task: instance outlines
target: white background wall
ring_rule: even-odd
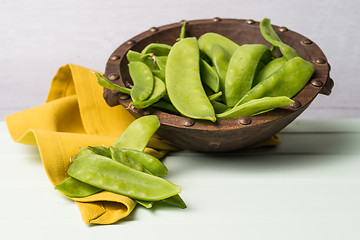
[[[102,0],[0,0],[0,108],[1,120],[7,114],[39,105],[45,102],[52,77],[60,66],[69,63],[103,71],[108,58],[115,48],[133,36],[147,30],[151,27],[177,22],[183,19],[191,20],[217,17],[261,20],[265,17],[271,18],[272,24],[286,27],[310,38],[324,51],[332,68],[331,76],[336,84],[330,96],[319,95],[314,102],[303,114],[300,118],[360,118],[359,94],[360,80],[357,74],[360,54],[359,43],[360,1],[356,0],[341,1],[337,0],[320,1],[306,0],[206,0]]]

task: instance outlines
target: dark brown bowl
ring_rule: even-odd
[[[205,152],[226,152],[245,148],[261,142],[271,137],[289,124],[305,110],[319,93],[329,95],[333,86],[333,82],[329,75],[330,67],[325,56],[319,47],[311,40],[286,28],[273,25],[274,29],[283,41],[297,50],[302,57],[313,64],[315,71],[312,77],[303,90],[293,97],[294,103],[290,106],[281,108],[255,116],[236,119],[218,120],[214,123],[209,121],[192,119],[167,113],[151,108],[139,110],[135,109],[130,105],[131,100],[128,96],[116,91],[104,89],[104,97],[109,106],[122,105],[136,117],[151,114],[158,115],[162,126],[157,130],[158,135],[180,147],[191,150]],[[128,50],[140,51],[150,43],[164,43],[173,45],[179,36],[182,22],[158,27],[153,27],[122,44],[115,50],[108,60],[104,76],[120,86],[128,87],[131,82],[128,71],[126,55]],[[187,36],[199,37],[206,32],[214,32],[226,36],[240,45],[247,43],[259,43],[270,46],[261,35],[258,22],[252,20],[226,19],[215,18],[189,21],[186,27]],[[280,56],[279,52],[275,53]]]

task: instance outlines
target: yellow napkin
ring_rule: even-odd
[[[134,119],[134,118],[123,106],[109,107],[103,98],[103,88],[97,84],[96,76],[89,69],[71,64],[60,67],[52,82],[46,103],[42,105],[10,115],[5,118],[11,136],[15,142],[34,145],[38,146],[43,165],[51,183],[55,186],[68,177],[67,170],[70,164],[70,159],[76,155],[80,149],[89,146],[112,145]],[[79,208],[84,223],[111,224],[129,215],[137,204],[130,198],[109,192],[104,191],[85,198],[72,198]],[[155,136],[151,140],[146,151],[159,158],[165,155],[167,151],[178,149]]]

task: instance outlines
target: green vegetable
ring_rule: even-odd
[[[135,102],[137,101],[132,102],[131,105],[138,109],[142,109],[152,105],[153,104],[161,99],[166,93],[166,88],[164,82],[160,79],[156,77],[154,77],[154,89],[151,95],[147,100],[139,101]]]
[[[228,107],[233,107],[251,88],[252,84],[258,64],[263,56],[267,53],[270,54],[270,50],[264,45],[260,44],[244,44],[237,49],[231,58],[229,64],[226,77],[225,84],[224,95],[225,93],[225,102]]]
[[[299,57],[299,55],[296,51],[296,50],[281,41],[281,40],[273,29],[270,23],[270,19],[266,18],[264,18],[260,23],[260,31],[265,40],[272,44],[274,46],[279,48],[285,59],[289,60],[295,57]]]
[[[200,62],[199,50],[197,42],[195,38],[185,38],[174,44],[168,56],[166,70],[166,87],[170,99],[175,108],[183,115],[191,118],[211,120],[212,121],[216,121],[214,109],[208,99],[201,83],[200,70],[199,66]]]
[[[113,145],[113,147],[127,149],[131,149],[141,151],[143,151],[148,143],[151,137],[156,131],[160,127],[160,123],[158,117],[154,115],[147,115],[149,116],[144,116],[135,120],[135,121],[131,123],[123,133]]]
[[[151,155],[145,153],[140,151],[110,147],[111,154],[113,159],[130,167],[139,171],[145,172],[160,177],[165,177],[169,171],[164,164],[159,160]]]
[[[235,106],[240,105],[254,99],[258,99],[263,97],[267,97],[286,96],[290,98],[294,97],[306,84],[311,77],[314,71],[314,68],[312,64],[299,57],[295,57],[288,61],[277,71],[251,89]]]
[[[154,88],[154,78],[152,73],[150,69],[145,63],[139,62],[130,62],[128,66],[129,66],[129,71],[131,78],[133,81],[133,86],[130,93],[131,97],[134,102],[138,102],[143,101],[148,99],[152,93]]]
[[[92,195],[99,192],[104,191],[100,188],[98,188],[80,181],[71,177],[69,177],[59,184],[55,186],[55,190],[56,189],[61,192],[70,197],[84,197]]]
[[[180,193],[180,187],[162,178],[135,170],[111,159],[98,155],[89,155],[91,156],[78,158],[73,164],[71,164],[68,170],[68,174],[72,177],[86,183],[99,188],[127,196],[134,199],[149,201],[156,201],[165,199]]]
[[[294,101],[289,98],[284,96],[279,96],[281,97],[264,97],[259,99],[255,99],[230,109],[222,113],[216,115],[218,119],[231,119],[238,118],[242,116],[251,116],[271,110],[276,108],[283,107],[289,105],[294,102]]]

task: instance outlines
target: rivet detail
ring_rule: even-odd
[[[120,93],[119,95],[119,99],[122,100],[126,100],[130,98],[130,96],[129,95],[124,93]]]
[[[195,123],[196,122],[192,119],[188,118],[183,121],[183,126],[188,127],[190,127],[194,125]]]
[[[218,17],[216,17],[212,19],[214,20],[212,21],[216,22],[220,22],[222,19]]]
[[[149,115],[153,113],[154,112],[150,109],[145,109],[142,114],[145,115]]]
[[[301,107],[301,103],[297,100],[293,100],[295,101],[291,104],[290,105],[291,108],[296,109]]]
[[[248,19],[247,21],[246,19],[246,23],[250,25],[255,23],[256,22],[252,19]]]
[[[150,30],[152,32],[156,32],[160,29],[156,27],[155,27],[151,27]]]
[[[280,32],[284,32],[288,31],[288,28],[284,27],[280,27],[279,30]]]
[[[312,79],[311,81],[311,85],[317,87],[319,87],[323,86],[322,80],[321,82],[319,79]]]
[[[118,55],[112,55],[110,58],[110,60],[115,61],[120,59],[120,56]]]
[[[108,77],[109,80],[113,81],[118,79],[119,77],[119,75],[117,74],[110,74]]]
[[[128,45],[132,45],[136,43],[136,41],[134,40],[128,40],[127,43]]]
[[[315,61],[315,63],[320,64],[325,64],[326,62],[327,61],[323,58],[317,58]]]
[[[253,120],[249,117],[247,116],[243,116],[238,119],[239,124],[244,125],[249,125],[252,121]]]
[[[313,43],[310,39],[305,39],[300,42],[304,45],[309,45]]]

